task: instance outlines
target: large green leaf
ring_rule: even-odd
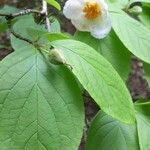
[[[127,125],[120,122],[107,115],[101,111],[97,114],[97,115],[95,119],[93,121],[90,127],[88,134],[86,146],[86,150],[127,150],[139,150],[138,137],[136,128],[136,124],[132,125]]]
[[[83,104],[81,96],[80,91],[74,78],[67,68],[60,66],[51,65],[47,60],[44,55],[31,45],[25,42],[19,40],[13,37],[12,41],[12,45],[15,50],[15,52],[10,55],[3,60],[0,64],[0,133],[0,149],[3,150],[49,150],[60,150],[60,148],[64,150],[75,150],[77,149],[81,139],[84,122],[84,113]]]
[[[140,149],[143,150],[149,150],[150,148],[150,102],[146,102],[148,103],[139,103],[135,104],[135,107],[137,111],[137,117],[136,115],[137,120],[137,124],[139,139]]]
[[[130,51],[135,55],[144,61],[148,63],[150,63],[150,49],[149,51],[150,45],[150,30],[148,29],[142,24],[134,19],[130,17],[125,13],[122,11],[115,11],[117,12],[112,12],[111,14],[113,25],[113,27],[116,33],[120,39],[123,43],[128,49]]]
[[[105,38],[101,40],[96,39],[89,34],[90,33],[80,32],[76,32],[75,36],[74,37],[75,39],[83,42],[89,45],[95,49],[97,51],[110,62],[122,78],[125,81],[127,81],[128,76],[131,63],[131,55],[127,50],[123,44],[121,42],[116,35],[113,30],[112,30],[110,34]]]
[[[71,65],[73,69],[72,70],[72,71],[79,80],[84,87],[91,95],[104,112],[124,122],[129,123],[133,123],[134,121],[134,111],[133,106],[130,95],[125,85],[117,73],[113,68],[110,63],[106,61],[103,57],[92,48],[89,46],[85,44],[78,41],[72,40],[59,40],[51,43],[51,45],[60,51],[64,56],[66,60],[66,63]]]

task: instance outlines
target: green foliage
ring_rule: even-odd
[[[17,8],[6,5],[4,7],[0,9],[0,13],[4,14],[8,14],[15,13],[19,11]]]
[[[150,30],[150,7],[149,7],[146,5],[143,6],[143,11],[142,12],[139,16],[139,18],[143,24],[149,28]]]
[[[144,102],[140,101],[142,102],[138,102],[135,104],[136,114],[136,124],[130,125],[128,125],[116,120],[108,115],[101,111],[99,112],[93,121],[91,125],[89,130],[87,139],[86,150],[100,150],[98,149],[105,150],[112,149],[118,150],[122,149],[123,150],[149,150],[150,148],[149,140],[150,138],[150,103],[148,102]]]
[[[137,121],[137,125],[139,138],[140,149],[143,150],[149,150],[150,148],[150,142],[149,144],[150,136],[150,103],[148,102],[144,102],[146,103],[136,103],[135,106],[137,113],[136,112],[137,116],[136,114]]]
[[[34,19],[32,15],[28,15],[30,16],[25,16],[21,18],[13,25],[13,29],[14,31],[15,32],[21,36],[28,39],[33,41],[38,39],[39,35],[42,34],[44,33],[42,32],[46,32],[46,30],[43,24],[41,27],[41,25],[37,25],[34,21]]]
[[[52,41],[64,39],[68,39],[70,38],[66,35],[62,33],[47,33],[49,34],[45,34],[44,37],[45,37],[51,42]]]
[[[5,5],[1,10],[0,8],[0,13],[4,14],[8,14],[18,12],[18,9],[15,8],[10,6]],[[6,21],[5,17],[1,17],[0,15],[0,33],[6,31],[4,30],[8,29],[7,20]]]
[[[53,18],[53,22],[51,24],[52,31],[50,32],[61,32],[61,29],[59,21],[55,18]],[[51,18],[50,17],[50,19],[51,19]]]
[[[128,0],[106,0],[108,3],[109,4],[116,6],[120,8],[125,8],[128,3]]]
[[[72,71],[79,80],[84,87],[91,95],[104,112],[124,122],[129,123],[133,123],[134,121],[134,113],[133,106],[131,100],[131,98],[123,82],[117,73],[113,68],[110,63],[109,63],[99,54],[90,47],[87,45],[77,41],[71,40],[59,40],[51,43],[53,47],[54,47],[60,51],[64,56],[66,60],[66,63],[72,66]]]
[[[108,149],[115,150],[139,150],[138,137],[137,133],[136,126],[135,124],[131,125],[124,124],[118,121],[106,114],[101,111],[100,111],[95,118],[92,123],[89,130],[87,139],[86,150],[110,150]]]
[[[65,67],[61,66],[50,65],[45,57],[41,52],[31,45],[17,39],[13,37],[12,42],[12,46],[16,51],[0,63],[0,85],[4,85],[0,87],[0,119],[0,139],[1,143],[5,148],[9,150],[11,149],[20,150],[24,149],[28,150],[47,149],[52,149],[59,150],[61,146],[63,149],[68,149],[76,150],[79,144],[82,135],[83,123],[84,119],[83,114],[83,104],[81,96],[80,91],[73,76],[71,74]]]
[[[56,8],[56,9],[61,10],[61,7],[59,3],[55,0],[46,0],[48,3],[49,4]]]
[[[122,78],[126,83],[128,76],[131,63],[131,55],[127,50],[125,47],[120,41],[114,32],[113,30],[107,37],[101,40],[96,39],[89,34],[90,33],[77,32],[74,37],[75,39],[83,42],[89,45],[95,49],[97,51],[110,62]]]

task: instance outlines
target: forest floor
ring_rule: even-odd
[[[142,66],[142,64],[137,58],[133,57],[131,65],[131,69],[129,75],[128,80],[126,83],[127,86],[132,96],[133,100],[134,101],[135,101],[140,98],[145,99],[149,99],[150,97],[150,89],[149,89],[147,81],[145,79],[144,72]],[[80,145],[79,150],[84,150],[86,135],[86,134],[88,130],[89,123],[90,123],[92,119],[99,110],[98,106],[95,104],[89,94],[85,91],[83,94],[85,105],[85,121],[87,126],[85,128],[84,135]],[[0,6],[4,6],[4,4],[5,4],[17,7],[18,8],[30,8],[38,6],[40,6],[39,0],[31,0],[33,1],[27,0],[0,0]],[[9,33],[5,33],[0,35],[0,45],[7,45],[7,48],[0,48],[0,60],[1,60],[6,56],[12,52],[12,50],[9,43]],[[58,15],[58,17],[60,21],[62,26],[62,30],[72,34],[76,31],[75,30],[71,23],[61,15]],[[62,4],[63,6],[63,0],[60,0]]]

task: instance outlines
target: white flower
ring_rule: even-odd
[[[111,28],[111,22],[110,17],[108,11],[108,7],[105,1],[103,0],[68,0],[65,4],[63,11],[64,15],[69,19],[70,19],[73,25],[80,31],[86,31],[92,33],[90,34],[96,38],[101,39],[103,38],[110,32]]]

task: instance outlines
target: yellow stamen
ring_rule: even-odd
[[[84,7],[83,12],[85,13],[85,17],[90,20],[96,19],[100,14],[101,16],[102,10],[101,5],[97,4],[99,3],[93,2],[87,2]]]

